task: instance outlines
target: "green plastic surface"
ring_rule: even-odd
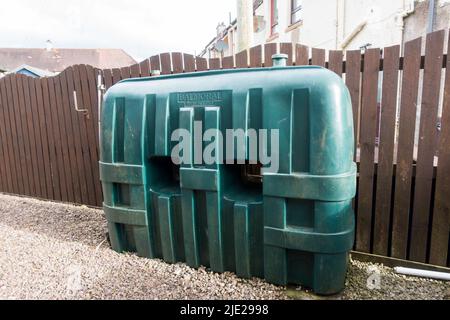
[[[351,102],[347,88],[337,75],[320,67],[275,67],[271,68],[214,71],[124,80],[110,88],[105,96],[101,120],[101,150],[100,173],[103,186],[104,204],[113,249],[117,251],[133,251],[144,257],[161,258],[168,262],[184,261],[192,267],[206,266],[217,272],[232,271],[241,277],[261,277],[272,283],[284,285],[290,283],[311,287],[317,294],[333,294],[343,289],[346,275],[348,255],[354,240],[354,217],[351,203],[356,187],[356,166],[353,161],[353,126]],[[169,157],[176,142],[170,141],[173,130],[183,128],[192,131],[194,120],[203,121],[204,128],[235,129],[279,129],[279,172],[263,174],[262,183],[252,182],[242,178],[243,164],[174,165]],[[235,145],[236,156],[240,147],[246,157],[240,161],[248,160],[248,143]]]

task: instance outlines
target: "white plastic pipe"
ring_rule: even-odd
[[[443,280],[450,281],[450,273],[431,271],[419,269],[400,267],[395,267],[394,270],[396,273],[413,276]]]

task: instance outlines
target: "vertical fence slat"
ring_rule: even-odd
[[[16,110],[19,108],[15,108],[13,94],[12,80],[14,77],[14,75],[10,75],[5,77],[6,84],[7,100],[8,105],[9,121],[11,128],[11,132],[12,144],[14,152],[14,157],[17,179],[13,179],[13,182],[16,182],[16,189],[19,194],[25,194],[24,180],[24,176],[23,172],[24,168],[21,161],[21,147],[19,143],[18,144],[19,139],[18,130],[16,123]]]
[[[155,70],[161,70],[160,57],[159,55],[155,55],[150,57],[150,72],[154,71]]]
[[[207,60],[204,58],[200,57],[196,57],[196,70],[199,71],[203,71],[207,70]]]
[[[0,180],[0,191],[3,192],[8,192],[6,173],[7,169],[4,167],[8,164],[6,160],[7,154],[4,150],[6,142],[6,136],[4,132],[4,127],[3,108],[4,108],[3,104],[1,100],[1,95],[2,93],[0,88],[0,175],[1,173]]]
[[[120,68],[120,73],[121,79],[127,79],[131,77],[131,70],[129,66],[125,67]]]
[[[41,186],[40,172],[40,168],[38,166],[39,162],[38,153],[39,149],[37,139],[37,129],[35,132],[35,125],[34,121],[36,114],[33,106],[32,89],[31,77],[23,77],[23,83],[25,99],[25,104],[27,115],[28,131],[29,135],[32,164],[34,185],[34,189],[35,191],[34,196],[42,198],[44,197]]]
[[[57,163],[59,174],[60,179],[59,183],[61,192],[61,200],[65,202],[69,202],[69,197],[67,187],[67,180],[68,170],[66,170],[66,165],[63,148],[64,148],[61,136],[60,125],[61,124],[57,110],[58,106],[57,94],[56,89],[56,80],[54,76],[48,79],[49,86],[50,102],[51,118],[53,125],[53,133],[55,136],[55,144]]]
[[[95,158],[92,159],[93,161],[92,165],[93,169],[93,178],[95,179],[96,205],[97,206],[101,206],[103,201],[101,185],[99,182],[100,180],[98,161],[99,161],[99,142],[98,113],[98,109],[97,105],[98,103],[96,79],[96,70],[91,66],[87,65],[86,70],[87,76],[89,97],[88,106],[92,115],[91,119],[89,121],[93,129],[93,134],[92,138]]]
[[[384,49],[383,80],[382,91],[381,114],[381,131],[379,145],[377,179],[375,213],[373,237],[373,250],[375,254],[384,255],[388,255],[388,248],[390,224],[391,198],[393,170],[393,161],[395,130],[398,80],[400,46],[392,46]]]
[[[288,66],[292,66],[293,64],[293,48],[292,43],[280,43],[280,53],[289,55],[287,60],[286,63]]]
[[[113,83],[112,74],[112,70],[110,69],[104,69],[103,72],[103,76],[105,88],[107,90],[111,87]]]
[[[74,137],[68,125],[67,118],[69,110],[67,104],[67,90],[63,90],[63,84],[61,80],[64,74],[64,70],[58,76],[54,77],[56,94],[56,112],[60,129],[61,137],[61,147],[65,166],[64,167],[67,181],[66,182],[69,202],[76,202],[81,201],[79,196],[80,192],[78,185],[78,181],[75,168],[75,157],[73,151],[73,142],[70,137]]]
[[[58,160],[56,150],[56,135],[52,119],[52,115],[53,111],[51,102],[52,100],[51,95],[50,97],[51,78],[43,78],[42,81],[42,87],[43,101],[45,124],[47,131],[48,147],[50,155],[50,175],[52,179],[52,183],[53,197],[54,200],[62,200],[62,193],[60,185],[60,174],[58,166]]]
[[[249,51],[245,50],[240,52],[235,56],[236,62],[235,60],[236,66],[236,68],[247,68],[248,66],[248,52]]]
[[[250,58],[250,67],[253,68],[257,68],[262,66],[262,47],[263,46],[260,45],[250,48],[249,52]]]
[[[329,58],[328,69],[336,73],[337,75],[342,76],[343,66],[343,52],[339,50],[330,50],[329,53]]]
[[[79,65],[77,69],[79,77],[80,84],[81,102],[83,106],[89,110],[89,118],[81,114],[81,118],[80,121],[84,122],[84,128],[86,131],[86,137],[89,155],[89,163],[88,163],[90,170],[92,173],[91,177],[89,177],[92,181],[93,190],[92,191],[92,199],[90,205],[96,205],[97,202],[96,197],[96,187],[97,181],[95,171],[96,173],[96,167],[98,167],[97,158],[97,148],[96,143],[97,139],[97,135],[94,128],[92,124],[93,118],[93,112],[95,111],[90,108],[90,95],[88,78],[86,66],[84,65]],[[127,69],[129,72],[129,68],[121,68],[121,75],[124,76],[123,70],[127,74]]]
[[[354,157],[356,160],[357,154],[357,149],[359,138],[360,111],[360,100],[361,72],[361,51],[359,50],[346,51],[346,84],[349,90],[351,98],[352,104],[353,117],[354,137],[354,142],[355,146],[354,151]]]
[[[448,260],[449,250],[448,246],[450,230],[450,196],[450,133],[450,54],[447,54],[446,69],[446,74],[441,122],[441,131],[439,140],[438,153],[439,157],[436,175],[436,182],[433,214],[431,236],[429,263],[442,266],[446,266]],[[449,37],[450,40],[450,32]]]
[[[311,64],[317,66],[325,67],[325,50],[323,49],[316,48],[312,48],[312,57]]]
[[[95,190],[94,184],[97,183],[93,178],[94,174],[91,165],[91,154],[89,145],[88,130],[86,122],[86,116],[78,112],[74,115],[76,122],[79,126],[80,137],[83,157],[84,169],[86,173],[84,181],[87,186],[88,194],[88,204],[93,205],[96,203]],[[84,104],[83,98],[84,96],[82,92],[83,90],[80,72],[80,66],[73,66],[72,71],[68,73],[69,81],[69,86],[71,82],[70,78],[73,74],[73,79],[74,89],[76,93],[78,103]],[[113,79],[119,77],[120,80],[120,69],[113,69]]]
[[[47,120],[46,116],[45,111],[46,106],[44,106],[45,101],[44,98],[45,93],[44,91],[43,80],[40,79],[35,82],[36,90],[37,101],[38,117],[39,125],[41,133],[41,138],[43,150],[42,149],[43,156],[45,175],[45,182],[47,197],[49,199],[55,199],[55,192],[53,186],[52,172],[51,163],[51,158],[50,141],[54,141],[48,135],[49,128],[47,124]],[[46,94],[48,98],[48,90],[46,90]]]
[[[90,89],[87,66],[81,65],[79,69],[81,84],[81,90],[82,94],[83,104],[89,111],[90,118],[88,120],[85,116],[85,119],[90,157],[91,162],[90,163],[92,173],[92,177],[94,186],[94,201],[91,205],[97,205],[98,193],[98,183],[99,179],[98,170],[98,162],[97,147],[98,135],[95,129],[93,122],[95,122],[95,118],[94,114],[96,111],[91,101],[92,95]]]
[[[0,187],[1,192],[8,192],[6,172],[8,170],[4,167],[9,164],[6,159],[7,157],[7,150],[3,150],[6,148],[6,135],[4,131],[4,121],[3,112],[4,106],[2,100],[1,101],[2,94],[1,87],[0,90],[0,162],[1,160],[0,167],[0,175],[1,173],[0,182]]]
[[[173,54],[172,52],[172,58],[173,72],[174,74],[183,72],[183,67],[182,54],[178,52],[174,52]]]
[[[208,62],[209,66],[209,70],[216,70],[220,69],[220,59],[218,58],[210,58]]]
[[[285,54],[288,56],[286,63],[288,66],[292,66],[293,64],[294,57],[293,56],[293,47],[292,43],[280,43],[280,53]]]
[[[373,194],[374,164],[375,135],[376,127],[377,98],[378,86],[378,78],[380,59],[380,49],[368,49],[365,54],[363,78],[363,96],[361,109],[361,123],[360,146],[361,150],[359,180],[358,205],[356,247],[357,251],[370,252],[370,240],[372,221],[372,206]]]
[[[88,81],[89,94],[90,100],[88,104],[90,110],[91,116],[92,121],[89,122],[94,126],[94,131],[96,134],[95,142],[97,153],[98,155],[99,143],[98,134],[99,130],[98,125],[99,120],[98,117],[98,106],[97,85],[97,81],[98,69],[94,69],[91,65],[86,65],[86,70]]]
[[[21,166],[23,167],[25,194],[32,196],[34,192],[34,186],[32,169],[31,162],[31,155],[29,142],[29,138],[27,129],[26,112],[24,104],[24,98],[22,82],[22,77],[26,76],[16,74],[13,79],[13,86],[15,101],[16,124],[20,134],[18,141],[21,145],[22,156],[21,161]]]
[[[23,110],[21,110],[21,106],[19,104],[19,89],[17,84],[19,75],[14,74],[10,77],[12,100],[12,107],[11,113],[14,118],[15,126],[15,135],[16,139],[15,143],[18,144],[18,153],[19,169],[21,172],[21,184],[23,189],[22,194],[26,195],[30,195],[29,178],[28,179],[27,164],[25,145],[24,140],[25,140],[22,128],[22,123],[20,115],[23,114]]]
[[[72,145],[69,145],[69,141],[65,123],[64,108],[62,98],[62,91],[60,79],[62,74],[60,74],[53,78],[54,82],[56,99],[55,109],[52,109],[56,115],[59,128],[60,132],[60,148],[62,155],[63,165],[62,170],[64,170],[65,182],[67,193],[67,198],[69,202],[75,202],[74,193],[73,182],[73,168],[71,164],[73,159],[69,154],[69,149],[73,147]]]
[[[299,44],[297,44],[295,48],[295,64],[300,66],[301,65],[309,65],[309,48],[306,46]]]
[[[112,70],[112,83],[113,85],[120,81],[121,79],[121,73],[120,69],[116,68],[115,68],[113,69]]]
[[[70,169],[71,177],[69,184],[73,190],[74,195],[73,196],[75,203],[84,203],[88,200],[82,194],[81,189],[80,182],[78,174],[79,171],[77,159],[78,158],[76,145],[75,140],[76,140],[71,120],[72,106],[70,103],[70,95],[73,95],[73,92],[68,92],[67,79],[67,69],[59,74],[58,78],[61,90],[62,103],[59,108],[62,112],[63,119],[63,123],[65,128],[65,134],[67,138],[66,144],[67,143],[69,157],[70,159],[68,164],[67,162],[67,169]]]
[[[185,72],[194,72],[195,70],[195,63],[194,56],[190,54],[184,54],[183,56],[184,64],[184,68]]]
[[[142,77],[146,77],[150,76],[150,63],[149,59],[145,59],[139,63],[140,72],[140,76]]]
[[[405,43],[402,79],[401,100],[399,118],[398,141],[398,147],[396,165],[395,188],[394,199],[392,236],[391,255],[396,258],[406,259],[407,255],[411,189],[413,163],[414,137],[416,114],[421,57],[421,38]]]
[[[69,110],[66,111],[70,117],[70,121],[73,134],[75,158],[72,160],[76,163],[76,167],[78,171],[78,177],[80,192],[81,199],[83,204],[88,204],[90,203],[88,191],[88,187],[86,178],[92,176],[92,172],[89,171],[90,167],[85,165],[82,145],[82,137],[80,133],[80,121],[78,117],[84,117],[83,115],[79,115],[73,108],[74,104],[73,93],[75,90],[74,83],[73,68],[69,67],[65,72],[65,76],[68,95],[68,104]],[[112,76],[111,71],[109,78],[108,85],[112,82]]]
[[[140,68],[139,64],[134,64],[130,66],[130,72],[131,78],[135,78],[140,77]]]
[[[222,59],[222,69],[233,69],[234,67],[234,57],[232,56],[227,56]]]
[[[14,189],[13,186],[13,180],[12,175],[15,171],[12,155],[11,135],[9,125],[9,119],[7,115],[7,105],[6,96],[5,81],[0,79],[0,99],[1,107],[0,114],[1,118],[0,122],[2,133],[2,140],[1,147],[3,150],[4,162],[5,160],[4,176],[2,176],[2,181],[6,176],[7,184],[7,188],[4,189],[4,191],[12,193]]]
[[[170,53],[162,53],[161,55],[160,53],[161,69],[161,73],[162,75],[171,74],[171,62]]]
[[[266,43],[264,46],[264,67],[269,67],[273,66],[272,58],[272,54],[273,55],[277,53],[277,44],[275,43]]]
[[[436,150],[437,128],[437,116],[439,100],[444,39],[445,31],[441,30],[427,35],[425,63],[424,70],[422,100],[420,120],[418,151],[416,169],[415,188],[411,232],[410,259],[421,262],[425,262],[427,255],[428,232],[433,176],[433,169],[434,157]]]

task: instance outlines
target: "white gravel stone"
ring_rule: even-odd
[[[133,254],[120,254],[111,250],[105,236],[107,229],[103,210],[0,194],[0,299],[290,299],[310,299],[315,297],[303,290],[288,290],[284,287],[271,285],[260,279],[240,279],[230,272],[220,274],[211,272],[203,267],[197,270],[193,269],[182,263],[168,264],[160,260],[141,258]],[[392,268],[351,260],[345,290],[340,294],[326,299],[450,299],[450,285],[440,281],[401,276],[394,273]],[[381,281],[378,289],[368,289],[367,284],[369,266],[378,270]]]

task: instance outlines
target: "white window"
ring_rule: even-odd
[[[301,15],[302,7],[301,2],[303,1],[299,0],[291,0],[291,24],[294,24],[302,20]]]

